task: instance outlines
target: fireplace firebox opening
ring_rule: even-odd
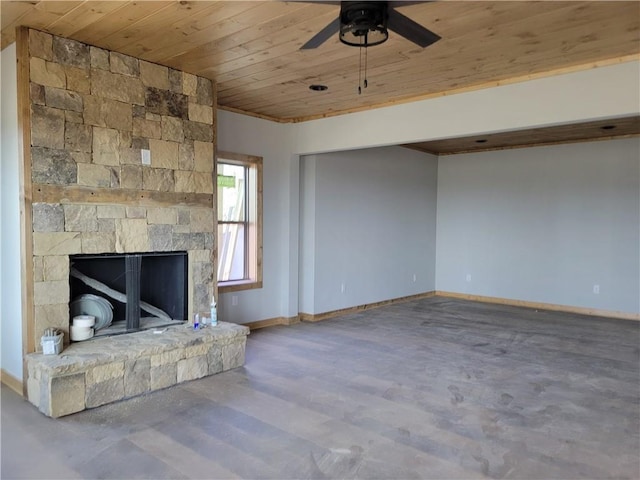
[[[188,311],[188,259],[187,252],[153,252],[149,253],[122,254],[74,255],[70,256],[70,323],[74,315],[97,312],[95,336],[114,335],[182,323],[187,319]]]

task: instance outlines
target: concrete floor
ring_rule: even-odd
[[[247,478],[252,479],[403,478],[521,478],[525,479],[640,478],[640,323],[461,301],[436,297],[372,310],[327,321],[254,331],[248,339],[246,367],[53,421],[6,388],[2,387],[1,478]]]

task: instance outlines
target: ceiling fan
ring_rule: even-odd
[[[389,30],[424,48],[438,41],[441,37],[397,11],[395,7],[420,3],[415,1],[402,2],[372,1],[340,1],[340,15],[303,45],[300,50],[315,49],[339,31],[339,40],[346,45],[364,48],[381,44],[387,40],[389,35]],[[313,2],[335,4],[336,2]]]

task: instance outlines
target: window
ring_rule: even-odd
[[[262,287],[262,158],[226,152],[217,152],[217,187],[218,237],[218,288],[221,293]]]

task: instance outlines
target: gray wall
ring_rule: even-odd
[[[614,141],[593,142],[440,157],[438,169],[437,268],[436,279],[437,290],[635,313],[640,312],[640,139],[634,138]],[[594,285],[599,285],[600,294],[594,293]]]
[[[1,131],[0,206],[2,222],[0,230],[0,291],[1,365],[2,369],[18,379],[22,379],[22,339],[21,298],[20,247],[19,163],[18,150],[17,88],[16,65],[16,48],[15,43],[3,49],[1,56],[1,94],[0,101],[1,119],[0,123]]]
[[[432,291],[435,286],[435,239],[437,158],[400,147],[385,147],[302,157],[301,202],[300,276],[302,284],[300,311],[306,313],[319,313]]]

